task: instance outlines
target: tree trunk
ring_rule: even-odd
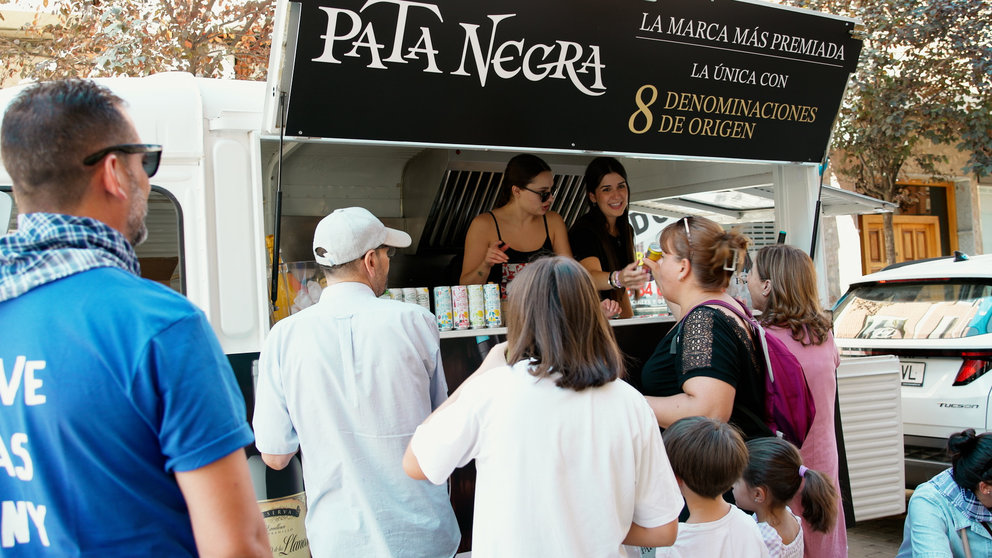
[[[894,233],[893,220],[894,213],[890,212],[883,213],[883,235],[885,246],[885,265],[891,265],[896,263],[895,237]]]

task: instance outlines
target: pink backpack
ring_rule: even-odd
[[[750,325],[755,334],[754,339],[764,358],[758,360],[763,363],[767,374],[765,380],[765,422],[772,432],[797,446],[801,447],[809,432],[815,416],[815,404],[802,366],[783,341],[773,336],[768,335],[746,307],[739,308],[723,301],[714,299],[702,303],[702,305],[718,305],[729,309]]]

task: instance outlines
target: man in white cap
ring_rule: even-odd
[[[433,315],[421,306],[376,298],[386,290],[390,259],[396,249],[411,245],[409,234],[386,227],[364,207],[338,209],[320,221],[314,233],[313,252],[328,281],[318,303],[275,324],[261,352],[253,423],[257,447],[269,467],[283,469],[297,451],[301,451],[308,508],[305,526],[314,558],[346,556],[409,557],[451,557],[456,553],[460,535],[445,487],[419,483],[406,476],[401,465],[405,448],[417,426],[447,398],[447,387],[442,368],[438,330]]]

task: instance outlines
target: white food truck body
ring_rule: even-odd
[[[459,231],[438,226],[456,213],[461,224],[469,213],[489,209],[480,199],[495,189],[505,163],[515,152],[536,152],[548,161],[561,185],[572,193],[555,209],[574,220],[584,204],[581,181],[584,166],[603,152],[621,158],[629,174],[631,211],[673,219],[680,215],[665,200],[678,199],[683,215],[699,212],[728,222],[757,221],[774,222],[773,231],[788,230],[788,243],[808,250],[814,238],[819,199],[829,216],[830,208],[873,201],[831,189],[829,199],[821,191],[819,161],[786,162],[768,159],[733,160],[726,157],[602,149],[568,149],[555,143],[487,145],[463,141],[416,141],[292,134],[280,139],[280,95],[288,94],[293,72],[286,72],[297,46],[292,14],[295,4],[279,0],[269,83],[204,79],[181,73],[165,73],[142,78],[99,79],[125,100],[143,142],[164,145],[161,167],[151,181],[156,198],[149,212],[150,244],[136,249],[141,259],[174,258],[177,264],[159,279],[181,291],[205,312],[224,349],[242,375],[256,359],[270,326],[270,257],[265,238],[275,233],[275,191],[282,190],[280,245],[284,262],[310,260],[310,235],[317,220],[337,208],[357,205],[368,208],[388,225],[409,231],[414,245],[401,252],[400,269],[390,277],[393,286],[433,286],[457,283],[443,267],[451,262]],[[866,466],[851,464],[852,483],[862,483],[870,493],[887,475],[899,498],[870,494],[862,499],[885,501],[857,517],[861,519],[901,512],[901,431],[896,398],[891,438],[898,439],[897,458],[879,457],[877,432],[865,438]],[[727,211],[691,199],[710,193],[733,194],[746,191],[774,202],[756,211]],[[877,478],[871,475],[879,462],[897,461],[899,471],[885,471]],[[5,106],[19,88],[0,90],[0,106]],[[456,115],[445,126],[474,126],[472,122]],[[458,199],[481,198],[454,205],[450,198],[459,179]],[[666,323],[666,318],[634,318],[625,322]],[[0,166],[0,187],[9,191],[10,178]],[[451,99],[452,103],[470,103],[473,94],[466,81],[466,98]],[[346,115],[350,107],[330,104],[327,110]],[[656,235],[663,218],[646,229]],[[823,257],[816,258],[823,277]],[[871,408],[858,411],[873,417]]]

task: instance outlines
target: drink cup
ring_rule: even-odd
[[[467,288],[469,308],[469,314],[471,327],[475,329],[481,329],[486,327],[485,310],[485,302],[483,289],[483,285],[468,285]]]
[[[430,290],[426,287],[417,287],[416,290],[416,303],[423,307],[429,311],[431,310],[430,305]]]
[[[450,288],[452,302],[453,316],[453,327],[458,330],[468,329],[471,325],[468,292],[466,287],[459,285]]]
[[[487,327],[492,328],[498,327],[502,324],[501,317],[501,307],[500,286],[494,283],[488,283],[483,286],[484,292],[485,316]]]
[[[451,290],[448,286],[434,287],[434,305],[438,328],[441,331],[447,331],[453,329],[452,302],[452,295]]]

